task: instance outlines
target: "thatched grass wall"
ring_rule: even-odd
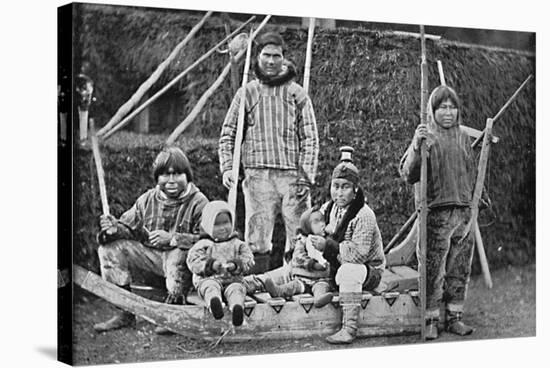
[[[321,135],[321,149],[318,187],[313,190],[315,200],[326,198],[330,172],[338,160],[338,147],[346,143],[355,146],[357,162],[363,172],[361,183],[368,194],[368,200],[377,215],[385,244],[414,210],[412,188],[403,183],[397,172],[398,163],[419,121],[420,84],[419,65],[419,39],[403,38],[380,32],[342,29],[334,31],[317,30],[314,41],[310,91]],[[177,14],[161,11],[108,7],[86,6],[81,9],[80,40],[82,59],[90,62],[90,73],[96,84],[99,100],[92,113],[100,125],[104,124],[195,23]],[[502,139],[492,148],[487,183],[493,207],[481,215],[482,232],[491,267],[533,261],[535,257],[535,83],[530,83],[497,123],[493,132]],[[439,83],[436,65],[438,59],[443,62],[447,83],[458,91],[464,105],[463,115],[465,124],[482,130],[487,117],[493,116],[528,75],[535,73],[535,57],[524,53],[463,46],[437,41],[426,40],[429,65],[429,85],[433,87]],[[140,138],[142,142],[134,142],[135,136],[122,135],[113,138],[103,150],[108,189],[113,212],[118,215],[134,201],[152,182],[149,172],[151,163],[165,137]],[[195,136],[181,138],[180,143],[188,152],[197,172],[197,183],[211,199],[225,197],[217,167],[216,139],[231,98],[230,85],[228,79],[207,105],[204,114],[196,123]],[[92,233],[97,230],[97,217],[101,210],[89,151],[80,150],[77,159],[79,196],[76,229],[77,248],[75,254],[79,262],[96,265]],[[174,65],[157,88],[177,74],[224,36],[223,26],[214,18],[182,54],[179,64]],[[196,93],[202,93],[217,76],[227,61],[227,55],[214,55],[181,82],[177,89],[197,81]],[[308,31],[278,27],[288,44],[287,56],[303,69]]]

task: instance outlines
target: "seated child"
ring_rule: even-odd
[[[327,304],[332,300],[333,294],[329,291],[331,288],[329,283],[330,267],[328,263],[322,256],[322,252],[314,247],[311,241],[311,235],[325,236],[325,223],[323,214],[316,208],[312,208],[303,213],[300,219],[300,223],[291,262],[291,281],[281,285],[276,285],[271,278],[267,278],[265,282],[265,288],[272,297],[284,297],[286,298],[309,291],[313,294],[315,307],[319,308]]]
[[[232,315],[232,321],[235,326],[240,326],[243,321],[243,307],[246,294],[246,290],[242,282],[243,274],[249,270],[254,264],[253,254],[247,244],[239,239],[234,231],[234,216],[228,204],[223,201],[212,201],[205,206],[202,213],[201,225],[204,236],[190,249],[187,259],[187,265],[193,273],[193,282],[199,294],[207,304],[215,319],[221,319],[224,314],[222,304],[222,291]]]

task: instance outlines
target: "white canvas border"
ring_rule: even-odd
[[[4,209],[5,223],[4,232],[2,278],[3,282],[2,331],[4,352],[0,358],[4,366],[55,367],[63,364],[55,361],[56,329],[56,190],[56,133],[54,128],[56,112],[55,92],[56,80],[56,7],[67,3],[58,1],[13,3],[2,7],[2,68],[8,80],[2,86],[4,142],[2,146],[3,176],[2,190],[8,197],[8,207]],[[422,0],[414,2],[399,0],[360,5],[350,0],[342,0],[325,5],[286,0],[274,2],[202,0],[198,2],[166,0],[152,1],[92,1],[88,2],[205,10],[212,9],[236,12],[251,12],[402,23],[409,23],[526,31],[537,32],[537,201],[537,338],[507,339],[439,344],[359,349],[232,358],[125,364],[119,367],[159,367],[278,366],[301,364],[327,366],[354,364],[364,366],[433,366],[420,360],[427,357],[438,366],[479,366],[483,365],[516,366],[543,359],[543,346],[548,346],[548,293],[541,288],[548,280],[548,271],[543,269],[549,256],[544,243],[549,239],[545,224],[544,208],[549,204],[544,189],[548,180],[548,153],[544,143],[548,135],[548,115],[542,108],[549,103],[545,87],[549,84],[548,73],[542,66],[548,59],[548,24],[542,3],[537,1],[494,1],[486,2],[467,0],[453,3]]]

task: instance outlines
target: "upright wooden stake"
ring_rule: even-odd
[[[426,141],[421,142],[421,164],[420,187],[420,204],[419,235],[419,245],[420,255],[419,260],[420,276],[421,280],[420,284],[421,300],[421,337],[424,341],[426,337],[426,264],[427,242],[427,179],[427,150]],[[421,41],[421,124],[426,124],[427,116],[426,107],[428,96],[428,75],[425,44],[424,30],[424,26],[420,25]]]
[[[479,211],[479,204],[486,174],[487,164],[492,136],[492,128],[494,123],[502,114],[532,77],[530,74],[525,81],[520,86],[492,119],[490,118],[487,119],[486,127],[480,136],[476,139],[472,145],[474,148],[481,140],[483,141],[480,156],[476,181],[471,205],[472,209],[471,217],[467,225],[465,234],[463,239],[467,236],[470,231],[474,231],[475,240],[485,284],[490,290],[493,285],[485,252],[477,219]]]
[[[309,18],[308,38],[306,52],[305,66],[304,71],[304,78],[303,87],[307,94],[309,90],[310,72],[311,67],[312,49],[312,45],[314,33],[315,25],[315,18]]]
[[[238,181],[241,154],[241,147],[243,139],[243,132],[245,115],[246,95],[246,86],[248,82],[248,77],[251,55],[252,42],[255,37],[271,17],[268,14],[255,32],[251,32],[248,41],[247,50],[242,81],[240,98],[239,111],[236,135],[234,145],[233,163],[232,164],[233,186],[230,188],[228,196],[228,203],[234,214],[236,212],[237,187]]]
[[[479,227],[478,221],[476,220],[473,225],[474,229],[474,233],[476,245],[478,252],[479,257],[485,284],[490,290],[493,286],[491,275],[489,270],[488,263],[484,249],[483,241]]]
[[[445,76],[444,76],[442,64],[440,60],[437,60],[437,63],[440,80],[441,85],[446,86]]]
[[[228,202],[231,209],[236,213],[236,209],[237,187],[241,154],[241,146],[243,138],[243,131],[245,114],[246,96],[246,85],[248,82],[248,74],[251,55],[252,37],[249,37],[243,75],[240,99],[238,120],[237,125],[237,131],[234,146],[233,165],[232,163],[233,185],[229,191],[228,198]]]
[[[238,65],[236,59],[237,59],[236,55],[233,55],[230,48],[228,48],[229,58],[230,56],[231,72],[231,86],[233,96],[237,92],[239,84],[239,80]],[[230,19],[228,13],[222,13],[222,18],[224,22],[224,26],[226,35],[231,35],[230,24]],[[231,42],[231,40],[228,40],[228,46]]]
[[[488,159],[491,142],[491,136],[494,119],[488,118],[484,132],[485,132],[481,150],[473,196],[471,203],[471,217],[466,227],[464,235],[461,240],[464,240],[472,229],[476,232],[477,224],[477,219],[479,211],[479,204],[485,180]],[[486,286],[490,288],[492,287],[492,281],[489,272],[488,265],[484,249],[481,242],[476,241],[477,248],[479,253],[482,269]]]

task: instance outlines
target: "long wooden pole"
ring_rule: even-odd
[[[89,119],[91,134],[90,136],[93,155],[96,168],[97,175],[102,206],[102,210],[104,215],[109,215],[110,213],[105,182],[105,177],[102,163],[101,156],[99,149],[97,137],[95,132],[94,119]]]
[[[498,112],[492,119],[494,124],[498,119],[506,109],[513,101],[519,93],[530,80],[533,77],[530,74],[527,78],[514,93],[502,107]],[[474,147],[476,146],[484,139],[485,131],[483,131],[481,135],[475,140],[473,145]]]
[[[493,285],[488,263],[484,248],[478,223],[479,203],[483,189],[487,169],[487,165],[492,137],[492,128],[496,119],[498,119],[532,77],[530,74],[528,77],[520,86],[497,113],[494,118],[488,118],[485,129],[472,146],[476,145],[481,141],[483,141],[478,165],[477,176],[471,205],[472,211],[470,219],[467,225],[463,236],[461,240],[464,240],[473,229],[475,238],[476,248],[478,252],[480,263],[485,284],[487,288],[491,289]]]
[[[446,86],[446,83],[444,74],[442,64],[440,60],[437,60],[437,63],[440,80],[440,84],[444,86]]]
[[[485,285],[490,289],[493,287],[493,284],[489,268],[488,263],[485,252],[482,238],[481,233],[479,227],[478,221],[477,220],[473,223],[476,246],[480,260],[481,267]]]
[[[421,337],[424,341],[426,337],[426,266],[427,240],[427,179],[427,147],[424,139],[421,144],[421,164],[420,187],[420,204],[419,235],[419,249],[420,251],[419,264],[421,284]],[[426,52],[424,32],[424,26],[420,25],[421,41],[421,124],[426,124],[427,118],[426,106],[428,97],[428,73],[426,57]]]
[[[409,218],[396,234],[394,236],[384,249],[384,253],[386,253],[394,247],[399,240],[407,231],[413,224],[417,218],[418,212],[415,211]]]
[[[96,133],[100,136],[105,133],[120,121],[125,115],[129,113],[134,106],[140,101],[145,94],[157,81],[168,66],[176,57],[180,51],[194,36],[205,23],[207,19],[211,16],[213,12],[209,10],[204,16],[191,30],[183,40],[177,45],[163,62],[157,66],[156,70],[142,83],[128,101],[123,104],[105,126]]]
[[[485,132],[478,165],[477,175],[471,206],[472,213],[461,240],[462,241],[467,237],[472,229],[474,232],[476,247],[477,248],[485,284],[487,288],[492,288],[492,281],[486,256],[477,220],[479,211],[479,203],[485,180],[487,165],[491,142],[493,124],[495,120],[488,118],[484,132]]]
[[[239,84],[239,80],[238,65],[236,59],[236,55],[233,55],[230,47],[228,47],[228,52],[229,54],[231,66],[231,81],[232,93],[233,95],[237,92]],[[227,35],[231,34],[230,25],[230,19],[228,13],[222,13],[222,18],[224,22],[224,26],[226,34]],[[228,46],[229,46],[232,40],[228,40]]]
[[[308,38],[307,42],[306,55],[304,73],[304,77],[303,88],[307,94],[309,90],[310,74],[312,54],[312,47],[315,25],[315,18],[309,18]]]
[[[253,16],[230,34],[204,54],[191,65],[183,71],[164,87],[152,96],[140,106],[107,132],[100,136],[100,138],[105,139],[109,138],[113,134],[124,126],[139,113],[163,94],[187,74],[213,53],[230,38],[237,34],[237,33],[255,18],[255,16]]]
[[[267,15],[254,33],[251,32],[248,42],[246,56],[242,81],[237,125],[236,138],[235,136],[232,170],[232,179],[233,184],[228,193],[228,203],[234,214],[236,212],[237,188],[241,155],[241,147],[243,139],[243,132],[245,115],[246,95],[246,86],[248,82],[248,74],[250,65],[252,42],[254,38],[268,21],[272,15]]]

